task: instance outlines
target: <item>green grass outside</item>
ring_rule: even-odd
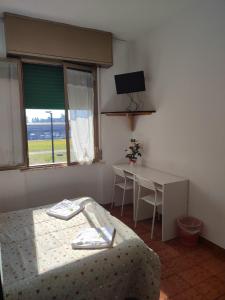
[[[29,141],[28,142],[29,164],[29,165],[33,165],[44,164],[52,163],[52,147],[51,140],[31,140]],[[54,140],[54,148],[55,152],[54,159],[55,157],[55,162],[59,163],[60,162],[65,162],[67,161],[66,154],[66,141],[65,139],[62,139],[58,140]]]
[[[29,140],[28,142],[28,146],[29,152],[43,151],[47,151],[50,150],[51,152],[51,140]],[[57,150],[66,150],[66,139],[62,139],[58,140],[54,140],[54,149]]]
[[[37,165],[47,164],[52,163],[52,158],[51,154],[48,154],[44,153],[46,154],[41,154],[29,155],[29,164],[30,166]],[[66,157],[66,153],[63,154],[63,155],[59,157],[60,156],[55,155],[55,163],[66,163],[67,159]]]

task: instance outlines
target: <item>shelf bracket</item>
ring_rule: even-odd
[[[134,131],[135,127],[135,116],[131,115],[129,115],[127,116],[129,120],[130,126],[131,131]]]

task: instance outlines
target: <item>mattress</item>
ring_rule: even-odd
[[[140,300],[145,299],[158,300],[160,283],[160,264],[158,256],[129,228],[92,199],[88,198],[73,199],[86,207],[84,210],[76,216],[67,221],[48,216],[46,212],[49,206],[38,207],[0,214],[1,273],[4,297],[8,300],[22,299],[26,300],[47,299],[106,300],[123,300],[130,297]],[[116,234],[113,248],[97,250],[72,250],[71,243],[77,232],[91,226],[115,226]]]

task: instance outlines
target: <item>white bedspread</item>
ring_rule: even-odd
[[[85,210],[70,220],[65,221],[48,216],[45,211],[50,207],[48,206],[0,214],[0,235],[3,285],[5,300],[13,300],[17,299],[30,300],[41,299],[46,300],[50,299],[99,300],[123,300],[128,297],[134,297],[139,300],[146,299],[158,300],[159,296],[160,274],[160,265],[158,257],[134,232],[90,198],[74,200],[85,204]],[[100,225],[102,226],[109,225],[116,227],[116,236],[113,248],[97,250],[72,250],[71,243],[79,229]]]

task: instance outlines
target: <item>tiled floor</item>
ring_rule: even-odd
[[[136,230],[132,219],[132,206],[127,204],[124,208],[124,216],[120,217],[120,208],[116,207],[112,209],[108,205],[106,208],[111,211],[112,215],[120,219],[137,233],[145,242],[151,248],[159,255],[161,262],[161,283],[160,300],[217,300],[225,300],[225,250],[222,249],[202,239],[196,248],[189,248],[180,244],[179,240],[174,240],[164,243],[160,241],[161,235],[161,226],[160,222],[156,222],[154,241],[150,239],[151,220],[139,221]]]

